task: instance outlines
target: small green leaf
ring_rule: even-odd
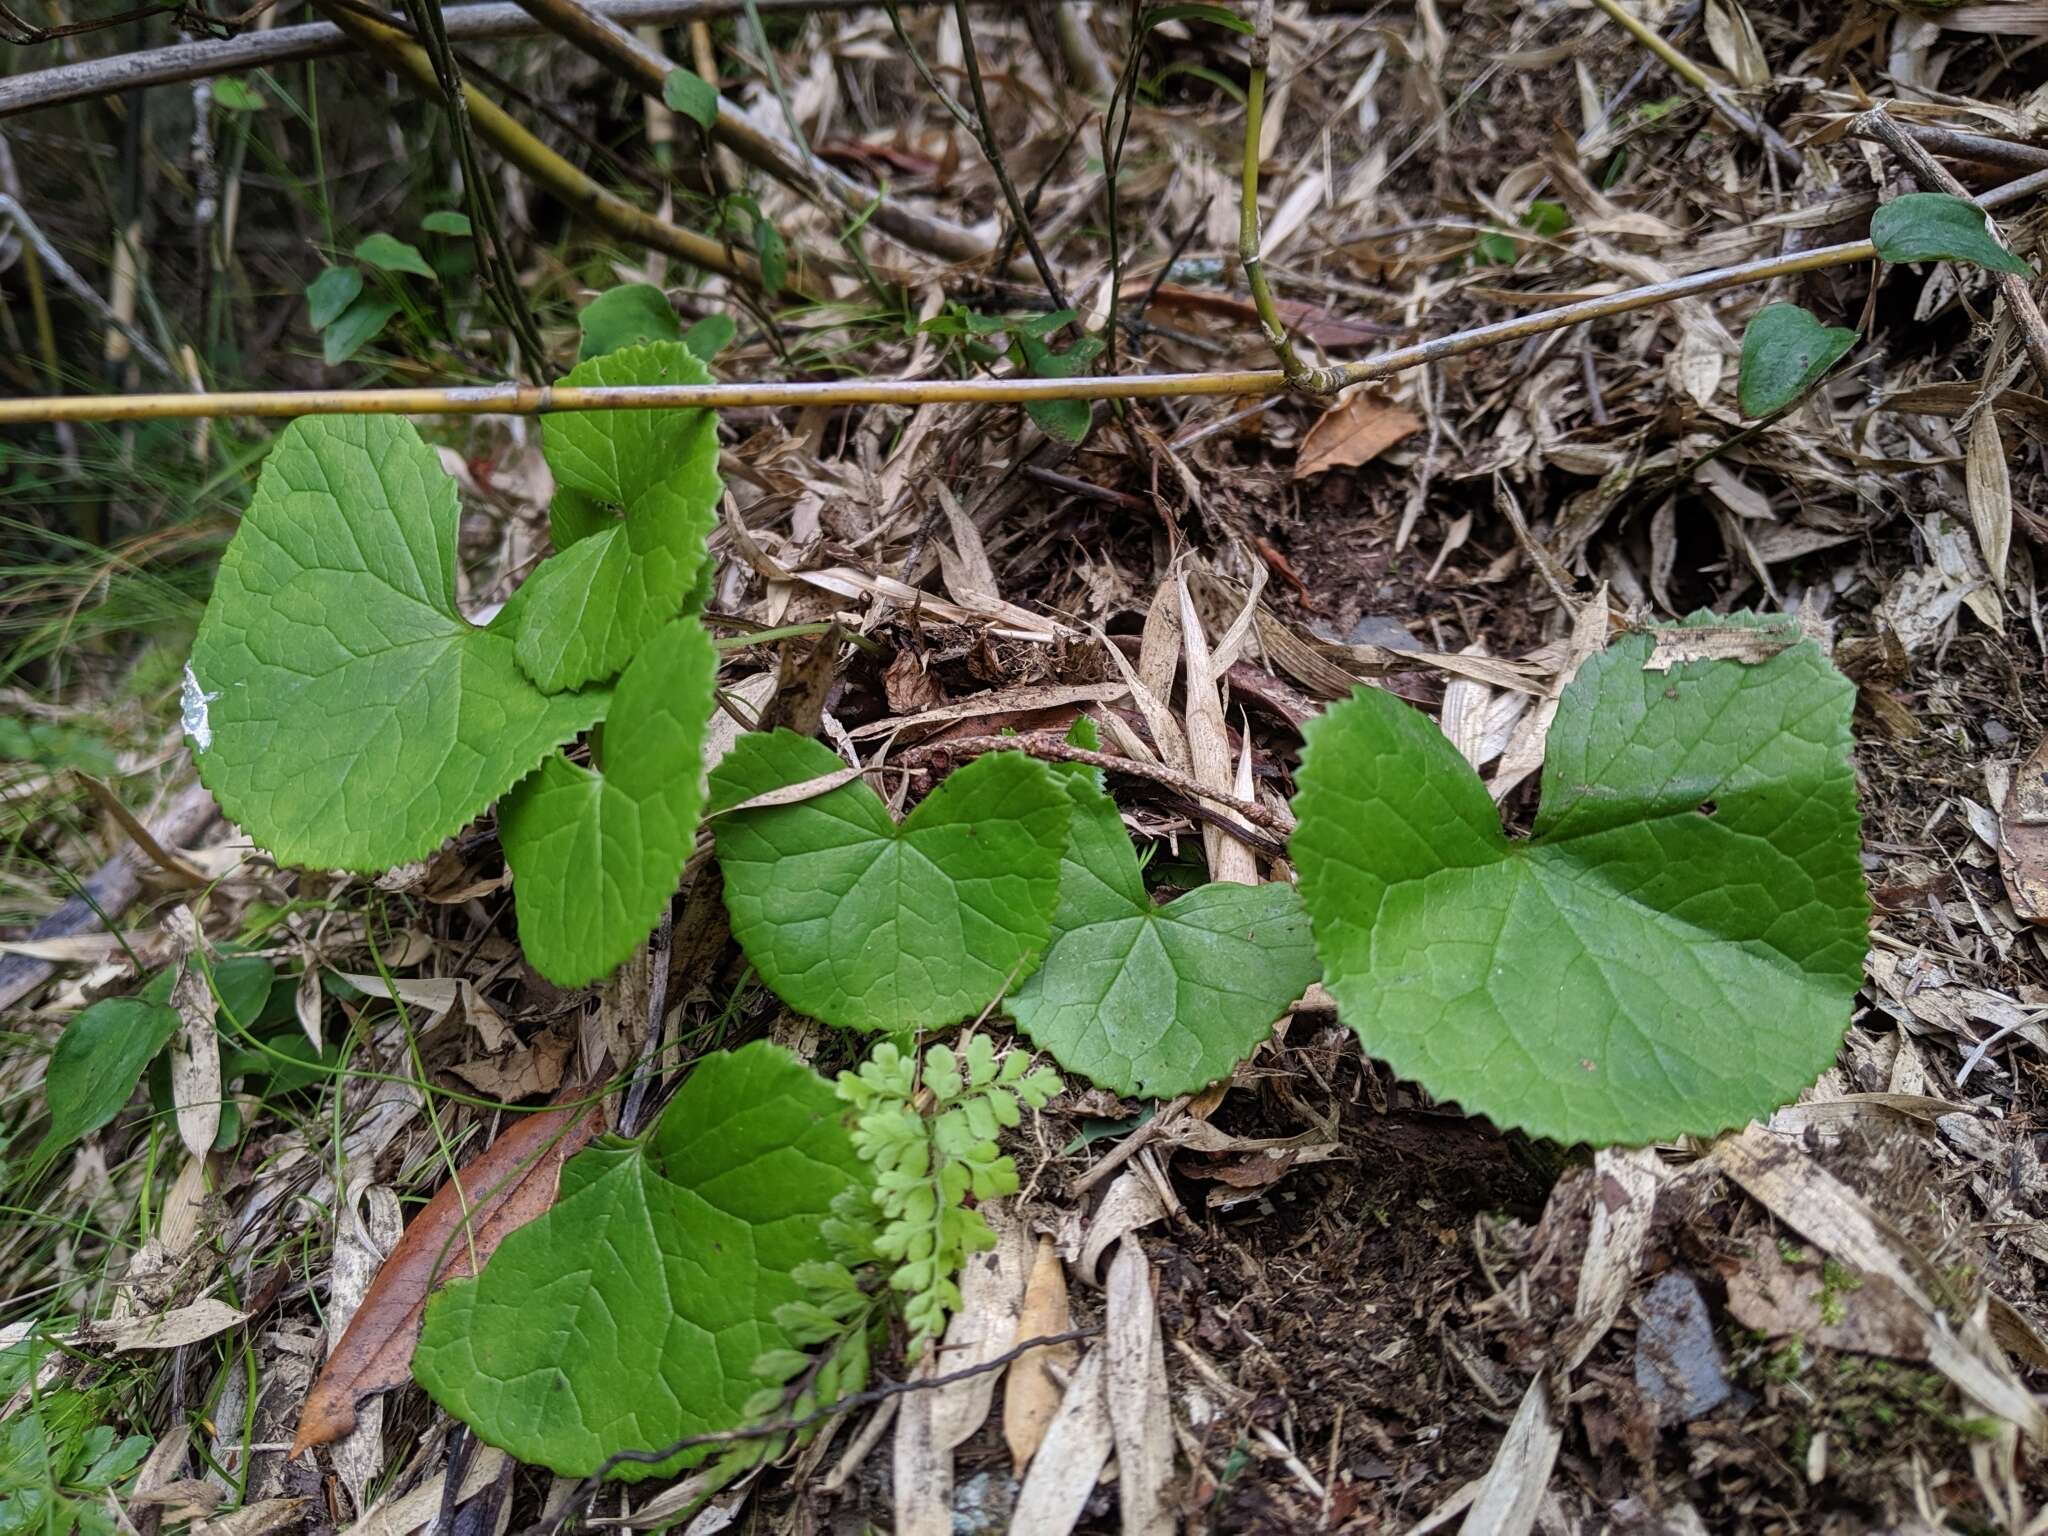
[[[421,229],[426,232],[456,238],[470,238],[473,232],[471,222],[466,214],[452,210],[436,210],[428,213],[421,221]]]
[[[214,102],[224,110],[241,113],[250,113],[264,110],[267,105],[266,99],[259,91],[232,77],[224,76],[213,80],[211,88]]]
[[[642,282],[621,285],[602,293],[585,306],[578,316],[581,339],[578,356],[579,362],[647,343],[682,340],[682,332],[674,310],[662,289]]]
[[[1532,201],[1519,220],[1521,225],[1541,237],[1554,238],[1570,228],[1572,221],[1569,210],[1562,204],[1551,200],[1537,199]]]
[[[679,411],[601,411],[558,415],[548,422],[542,445],[561,497],[622,511],[624,517],[590,531],[541,565],[520,592],[530,593],[518,622],[518,663],[537,686],[550,694],[610,678],[688,604],[709,570],[705,541],[714,523],[722,483],[717,471],[716,419],[709,409]],[[561,382],[570,386],[709,383],[704,363],[677,342],[665,342],[607,354],[582,363]]]
[[[1563,694],[1548,738],[1542,800],[1531,840],[1510,843],[1486,787],[1432,721],[1384,690],[1363,687],[1308,726],[1292,848],[1330,992],[1369,1053],[1464,1110],[1564,1142],[1635,1143],[1734,1127],[1792,1098],[1834,1058],[1862,977],[1869,908],[1861,868],[1850,728],[1855,689],[1811,642],[1799,641],[1758,665],[1710,659],[1647,669],[1657,635],[1637,633],[1588,662]],[[1749,615],[1715,624],[1769,625]]]
[[[1871,221],[1871,238],[1883,260],[1894,265],[1947,259],[2020,275],[2032,275],[2031,266],[2000,244],[1991,232],[1984,209],[1965,199],[1938,193],[1908,193],[1880,207]]]
[[[299,418],[276,439],[240,528],[223,558],[190,663],[186,725],[201,775],[228,816],[284,863],[374,871],[425,856],[490,805],[552,750],[604,715],[607,692],[543,695],[521,673],[504,626],[473,627],[457,608],[454,571],[459,510],[455,489],[433,451],[401,417]]]
[[[40,1169],[62,1151],[112,1121],[132,1095],[146,1067],[180,1027],[180,1015],[167,1005],[137,997],[100,999],[77,1014],[67,1026],[49,1060],[44,1092],[50,1118],[49,1129],[29,1160],[32,1168]]]
[[[569,1477],[590,1476],[609,1455],[738,1427],[759,1384],[749,1367],[791,1343],[774,1315],[804,1297],[792,1271],[830,1258],[823,1230],[836,1196],[868,1185],[831,1087],[778,1046],[759,1042],[701,1059],[648,1138],[638,1143],[601,1142],[564,1166],[555,1207],[505,1239],[478,1279],[452,1282],[429,1306],[413,1368],[416,1379],[441,1406],[517,1458]],[[626,1479],[668,1477],[712,1453],[700,1446],[663,1465],[622,1464],[614,1475]]]
[[[380,232],[369,236],[356,246],[353,253],[359,261],[386,272],[417,275],[437,281],[437,275],[416,247],[389,234]]]
[[[1861,338],[1854,329],[1827,326],[1798,304],[1779,302],[1761,308],[1744,331],[1737,397],[1742,414],[1754,418],[1768,416],[1793,404],[1813,388]]]
[[[376,337],[401,307],[393,301],[366,295],[352,303],[323,331],[323,356],[327,364],[336,365],[349,360],[363,346]]]
[[[709,132],[717,118],[719,98],[716,88],[692,70],[680,67],[670,71],[664,82],[663,98],[670,108],[697,123],[700,129]]]
[[[1045,316],[1038,325],[1013,325],[1012,340],[1032,376],[1043,378],[1071,378],[1086,372],[1088,364],[1105,349],[1100,337],[1083,336],[1064,352],[1055,352],[1040,338],[1073,317],[1070,310]],[[1026,411],[1046,434],[1076,445],[1085,439],[1092,419],[1092,406],[1086,400],[1053,400],[1028,402]]]
[[[761,977],[793,1008],[841,1028],[891,1033],[936,1028],[973,1016],[1035,966],[1047,943],[1069,813],[1066,791],[1041,763],[1016,752],[991,753],[952,774],[898,826],[869,785],[857,779],[806,800],[739,811],[729,809],[768,792],[834,773],[845,766],[828,747],[786,731],[744,736],[711,776],[714,828],[732,929]]]
[[[1027,415],[1049,436],[1071,444],[1078,444],[1085,440],[1092,423],[1092,410],[1090,402],[1082,400],[1046,400],[1027,402]]]
[[[703,796],[700,751],[712,704],[718,654],[694,617],[671,622],[637,653],[620,677],[604,742],[604,772],[594,772],[557,754],[510,793],[500,811],[501,838],[514,878],[522,947],[536,970],[559,986],[579,986],[614,970],[652,929],[673,893],[694,842]]]
[[[1014,991],[1006,1006],[1017,1025],[1062,1066],[1120,1094],[1163,1099],[1195,1091],[1227,1076],[1319,974],[1308,922],[1292,885],[1282,882],[1251,886],[1223,883],[1206,884],[1161,908],[1152,903],[1114,801],[1101,788],[1099,771],[1083,764],[1058,768],[1074,804],[1051,940],[1043,964]],[[1094,730],[1084,719],[1068,739],[1093,750]]]
[[[734,339],[737,331],[736,323],[730,315],[721,312],[704,316],[693,323],[681,337],[685,346],[707,364]]]
[[[325,331],[362,292],[363,281],[360,271],[353,267],[327,267],[307,285],[305,292],[310,323],[316,331]]]
[[[753,238],[761,270],[762,283],[765,291],[771,296],[780,292],[786,283],[788,263],[787,245],[778,229],[764,216],[756,216],[753,228]]]

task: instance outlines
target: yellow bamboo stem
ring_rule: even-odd
[[[1047,400],[1272,395],[1289,388],[1281,369],[1047,379],[1023,378],[881,381],[866,380],[592,388],[503,385],[481,387],[62,397],[0,401],[0,425],[63,421],[362,414],[536,415],[568,411],[956,403],[1027,403]],[[1877,251],[1869,241],[1856,241],[1721,268],[1514,317],[1397,349],[1337,368],[1339,388],[1595,320],[1780,277],[1873,260]]]

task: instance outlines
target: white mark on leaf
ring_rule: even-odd
[[[180,700],[181,706],[181,724],[183,733],[192,739],[196,751],[203,753],[211,748],[212,734],[209,719],[209,704],[221,696],[219,692],[204,692],[189,660],[184,668]]]

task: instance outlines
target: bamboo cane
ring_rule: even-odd
[[[1274,395],[1290,388],[1280,369],[1046,379],[872,380],[667,386],[584,387],[503,385],[446,389],[416,388],[345,391],[260,391],[189,395],[76,396],[0,401],[0,425],[67,421],[364,414],[540,415],[567,411],[955,403],[1027,403],[1051,400]],[[1383,378],[1412,368],[1589,322],[1740,286],[1876,259],[1875,246],[1859,240],[1712,270],[1501,320],[1340,366],[1337,387]]]

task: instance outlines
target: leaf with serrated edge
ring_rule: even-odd
[[[513,1118],[490,1146],[463,1166],[409,1223],[400,1241],[384,1261],[302,1405],[290,1456],[337,1439],[355,1427],[357,1405],[367,1396],[402,1385],[408,1378],[430,1292],[438,1285],[473,1274],[475,1265],[487,1263],[502,1241],[545,1211],[560,1194],[562,1165],[604,1128],[601,1104],[571,1104]]]
[[[599,1144],[567,1164],[553,1211],[506,1238],[478,1281],[452,1284],[431,1303],[413,1365],[415,1377],[441,1406],[517,1458],[571,1477],[589,1476],[614,1452],[655,1447],[741,1424],[745,1400],[761,1386],[749,1369],[760,1355],[792,1344],[773,1313],[803,1296],[791,1273],[802,1263],[832,1258],[820,1228],[836,1195],[869,1182],[844,1126],[834,1089],[779,1046],[758,1042],[702,1059],[649,1136],[641,1142]],[[665,1476],[704,1458],[713,1448],[699,1447],[664,1465],[622,1465],[615,1475],[630,1479]]]
[[[204,737],[192,737],[200,775],[226,814],[283,863],[373,872],[425,856],[488,807],[550,751],[604,715],[607,691],[543,695],[522,675],[503,629],[471,626],[456,606],[454,569],[459,511],[455,489],[433,449],[400,417],[295,420],[271,449],[244,521],[225,554],[195,645],[190,669],[204,698]]]
[[[762,978],[793,1008],[838,1027],[892,1033],[941,1027],[976,1014],[1038,964],[1048,938],[1071,802],[1045,765],[1016,752],[988,754],[951,775],[898,827],[870,786],[857,780],[801,802],[722,814],[713,822],[732,930]],[[711,776],[714,814],[784,786],[818,778],[845,766],[829,748],[788,731],[744,736]]]
[[[540,565],[527,585],[533,589],[518,636],[518,663],[538,686],[551,693],[611,677],[664,625],[681,613],[709,562],[705,547],[721,492],[715,417],[710,410],[597,411],[557,416],[546,427],[543,452],[562,495],[621,511],[624,517],[582,537]],[[582,362],[561,383],[573,387],[710,383],[702,361],[679,342],[663,342],[611,352]]]
[[[1209,883],[1160,908],[1152,902],[1114,801],[1101,787],[1099,770],[1075,763],[1058,769],[1074,802],[1051,940],[1043,964],[1017,988],[1005,1006],[1020,1028],[1064,1067],[1120,1094],[1161,1099],[1195,1091],[1227,1075],[1270,1032],[1273,1021],[1314,981],[1318,969],[1307,919],[1292,885]],[[1092,726],[1082,720],[1067,739],[1092,751],[1097,745]]]
[[[1330,992],[1368,1050],[1436,1095],[1502,1123],[1568,1142],[1633,1143],[1736,1126],[1792,1098],[1834,1058],[1861,978],[1869,908],[1861,872],[1850,729],[1854,689],[1808,641],[1755,665],[1710,659],[1646,672],[1654,636],[1636,633],[1588,662],[1562,696],[1548,740],[1542,799],[1531,840],[1510,843],[1484,786],[1432,721],[1388,693],[1364,687],[1308,726],[1292,848]]]
[[[540,973],[560,986],[578,986],[605,974],[622,962],[653,927],[673,893],[693,844],[703,799],[702,743],[712,703],[718,656],[694,617],[673,621],[639,652],[621,675],[604,741],[604,771],[599,774],[555,754],[508,795],[500,813],[501,837],[515,880],[521,942],[528,959]]]

